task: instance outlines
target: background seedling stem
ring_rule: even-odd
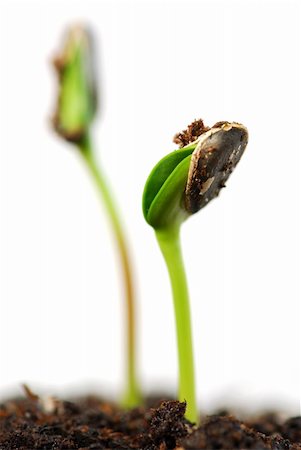
[[[126,305],[126,311],[127,317],[126,324],[127,328],[126,333],[126,339],[127,343],[126,348],[127,353],[126,358],[126,390],[122,402],[125,407],[132,407],[140,404],[140,394],[136,374],[136,352],[135,345],[136,339],[134,297],[134,289],[131,270],[131,263],[126,240],[121,223],[118,210],[109,187],[102,171],[95,158],[91,137],[87,135],[78,146],[101,199],[106,209],[119,252],[121,266],[125,289]]]

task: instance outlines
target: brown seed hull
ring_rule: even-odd
[[[198,144],[191,157],[191,161],[185,193],[185,208],[191,214],[195,213],[208,204],[211,200],[217,196],[222,188],[223,188],[230,175],[238,163],[246,147],[248,140],[248,134],[246,128],[239,124],[235,123],[222,123],[219,127],[213,128],[201,136]]]

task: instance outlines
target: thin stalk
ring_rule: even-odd
[[[100,197],[106,209],[111,225],[119,253],[120,263],[122,271],[125,289],[126,309],[127,319],[125,324],[126,328],[126,387],[122,403],[124,407],[129,408],[139,405],[141,401],[139,385],[137,380],[136,365],[136,328],[135,305],[133,279],[129,254],[126,240],[117,208],[103,173],[95,160],[93,148],[90,137],[88,135],[79,145],[80,150],[89,171],[93,179]]]
[[[180,244],[179,227],[177,227],[161,230],[156,230],[156,236],[168,269],[172,289],[175,315],[177,338],[179,374],[179,391],[178,395],[179,401],[187,401],[186,418],[194,423],[198,423],[198,417],[195,388],[194,365],[193,352],[191,319],[190,314],[189,295],[185,271]]]

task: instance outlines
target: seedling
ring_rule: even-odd
[[[217,196],[240,159],[246,147],[248,139],[247,128],[237,123],[219,122],[211,128],[205,127],[202,121],[198,120],[192,123],[187,130],[177,135],[174,140],[181,148],[165,156],[154,168],[148,178],[143,192],[143,211],[146,221],[154,228],[157,240],[168,269],[173,295],[177,337],[179,374],[179,384],[178,393],[179,401],[187,401],[186,417],[192,422],[196,423],[198,418],[196,401],[192,336],[188,288],[180,244],[180,227],[187,218],[201,209]]]
[[[96,161],[94,145],[91,133],[91,126],[96,113],[96,86],[94,81],[95,75],[93,68],[93,56],[90,33],[78,26],[70,29],[68,33],[61,53],[54,61],[59,80],[59,93],[56,112],[53,121],[55,129],[60,136],[71,143],[78,149],[95,184],[102,201],[106,209],[107,213],[119,252],[120,262],[122,269],[125,294],[126,308],[125,326],[126,330],[126,353],[127,357],[126,378],[126,389],[123,400],[123,405],[130,408],[139,404],[141,399],[136,370],[136,350],[135,335],[136,331],[135,316],[135,306],[133,278],[127,243],[122,223],[113,197],[102,170]]]

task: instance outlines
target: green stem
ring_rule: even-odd
[[[194,371],[194,367],[191,324],[188,287],[185,272],[181,249],[179,231],[179,226],[162,230],[156,230],[156,236],[168,269],[172,289],[175,315],[178,349],[179,379],[179,401],[187,401],[186,418],[192,422],[197,424],[198,418],[196,400]]]
[[[134,294],[133,280],[129,255],[125,236],[122,227],[118,212],[110,190],[102,172],[99,167],[95,159],[91,141],[88,135],[79,145],[80,150],[96,186],[98,192],[105,206],[112,228],[113,233],[118,247],[125,288],[127,321],[126,319],[126,352],[127,358],[126,365],[126,388],[122,402],[123,406],[127,408],[131,408],[141,403],[141,396],[136,373],[136,322],[135,317]]]

